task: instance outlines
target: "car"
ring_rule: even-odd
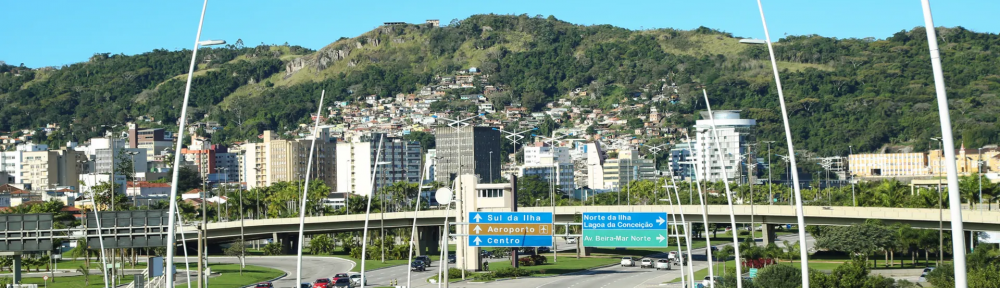
[[[367,283],[367,279],[363,279],[365,280],[363,282],[360,273],[349,273],[350,280],[352,283],[352,285],[359,286],[368,286]]]
[[[414,256],[414,260],[419,260],[424,262],[425,266],[430,267],[432,262],[431,263],[431,259],[426,255],[420,255],[415,257]]]
[[[273,284],[270,282],[261,282],[257,284],[256,284],[255,288],[273,288]]]
[[[546,253],[551,252],[551,249],[548,247],[536,247],[537,253]]]
[[[313,285],[310,283],[309,283],[305,282],[307,283],[302,283],[300,284],[300,288],[313,288]]]
[[[648,259],[642,259],[640,262],[640,268],[654,268],[654,265],[652,259]]]
[[[713,281],[713,277],[711,276],[705,276],[702,282],[702,285],[704,285],[704,287],[711,287]],[[718,283],[719,279],[719,277],[715,277],[714,280],[715,283]]]
[[[349,279],[350,276],[346,273],[337,273],[332,279],[331,277],[331,282],[335,282],[340,279]]]
[[[318,278],[320,279],[316,279],[312,284],[312,287],[317,288],[327,288],[332,283],[330,279],[328,278]]]
[[[622,267],[629,266],[635,267],[635,262],[632,257],[623,257],[620,263]]]
[[[492,258],[493,253],[492,251],[482,250],[480,252],[482,258]]]
[[[332,287],[351,287],[351,281],[347,278],[340,278],[333,282]]]
[[[656,261],[655,265],[655,269],[658,270],[664,269],[665,270],[670,270],[672,269],[670,260],[664,259],[660,259]]]
[[[421,272],[426,270],[426,268],[422,260],[415,260],[411,263],[410,267],[411,271],[416,271]]]
[[[448,257],[448,263],[456,263],[456,255],[454,254],[449,254]]]
[[[566,239],[566,243],[569,244],[576,244],[577,242],[577,238],[573,237],[567,237]]]
[[[936,269],[936,267],[925,267],[927,268],[923,269],[921,276],[918,278],[917,282],[927,282],[926,276],[932,271]]]

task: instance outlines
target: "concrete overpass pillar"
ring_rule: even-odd
[[[436,226],[427,226],[425,227],[418,227],[415,251],[416,251],[415,255],[437,255],[440,251],[440,238],[441,234],[440,227]]]
[[[281,254],[285,255],[292,254],[296,246],[295,246],[294,240],[299,235],[285,234],[278,234],[278,238],[275,239],[280,239],[281,250]]]
[[[769,224],[765,224],[763,228],[763,243],[765,246],[771,243],[775,243],[776,245],[777,238],[775,230],[775,225]]]
[[[13,260],[13,263],[11,267],[12,269],[12,273],[13,275],[12,280],[14,284],[20,284],[22,279],[21,274],[21,267],[22,261],[21,256],[19,253],[12,256]]]

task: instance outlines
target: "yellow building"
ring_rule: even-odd
[[[60,186],[67,186],[78,187],[81,168],[80,160],[85,160],[85,154],[69,149],[64,148],[59,150],[36,151],[24,152],[21,167],[21,174],[24,184],[31,184],[32,190],[40,190]]]
[[[848,157],[850,173],[855,177],[930,177],[946,173],[944,163],[943,150],[933,150],[928,152],[908,153],[862,154],[853,154]],[[963,146],[955,151],[957,171],[959,175],[970,175],[977,172],[988,173],[1000,171],[1000,148],[988,148],[981,149],[967,149]],[[982,166],[981,170],[977,165],[981,160]]]
[[[312,143],[312,138],[288,140],[279,139],[272,131],[263,131],[263,143],[251,143],[243,145],[244,157],[241,168],[248,177],[244,180],[248,188],[269,186],[276,182],[293,181],[305,179],[309,152],[309,148]],[[331,188],[336,187],[335,155],[336,141],[329,137],[328,129],[322,129],[320,139],[317,139],[310,178],[322,181]]]

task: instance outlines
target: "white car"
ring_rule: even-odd
[[[349,273],[349,278],[353,286],[367,286],[367,279],[366,279],[362,282],[361,279],[361,274],[356,272],[351,272],[353,273]],[[363,285],[359,283],[364,283]]]
[[[648,259],[642,259],[640,262],[640,268],[654,268],[654,265],[652,259]]]
[[[664,259],[660,259],[656,261],[655,266],[656,270],[660,270],[662,269],[667,270],[671,270],[672,269],[671,265],[670,260]]]
[[[620,263],[622,267],[629,266],[635,267],[635,262],[632,257],[623,257]]]
[[[575,244],[577,243],[577,239],[574,237],[567,237],[566,239],[566,243],[569,244]]]

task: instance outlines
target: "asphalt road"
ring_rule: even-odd
[[[329,278],[338,273],[346,272],[351,270],[355,264],[353,261],[340,258],[332,257],[303,256],[303,273],[302,282],[307,282],[311,283],[320,278]],[[282,270],[289,275],[279,280],[273,282],[274,286],[278,288],[295,287],[297,263],[296,256],[251,256],[246,258],[246,264]],[[239,261],[234,257],[208,257],[208,263],[218,263],[235,264]],[[184,283],[184,276],[182,272],[177,275],[178,283]],[[175,257],[176,263],[184,263],[183,257]],[[193,265],[196,259],[191,259]],[[196,279],[194,275],[192,275],[192,280]]]

